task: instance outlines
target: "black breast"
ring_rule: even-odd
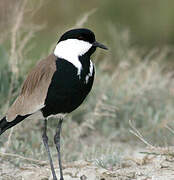
[[[48,89],[47,96],[45,100],[45,106],[42,110],[43,116],[46,117],[50,115],[54,115],[60,113],[67,113],[71,112],[77,108],[84,100],[90,91],[92,87],[94,78],[94,70],[92,76],[89,77],[88,82],[86,82],[86,75],[88,75],[89,71],[90,61],[86,61],[86,63],[81,65],[83,66],[83,67],[80,75],[77,74],[77,69],[74,65],[67,61],[63,59],[57,59],[56,62],[56,66],[57,68],[52,78],[51,83]]]

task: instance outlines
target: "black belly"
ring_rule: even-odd
[[[84,100],[90,91],[91,90],[94,78],[94,71],[92,76],[90,77],[89,78],[88,83],[86,83],[85,78],[88,72],[83,69],[81,72],[81,76],[77,75],[77,68],[67,61],[63,60],[60,60],[56,62],[57,69],[52,78],[52,80],[50,86],[49,85],[47,96],[45,100],[45,106],[42,110],[43,116],[46,117],[52,115],[54,115],[60,113],[69,113],[76,109]]]

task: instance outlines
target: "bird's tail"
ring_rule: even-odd
[[[0,135],[6,131],[8,129],[14,126],[29,116],[29,115],[22,116],[18,115],[13,121],[9,122],[7,120],[5,116],[4,118],[0,120]]]

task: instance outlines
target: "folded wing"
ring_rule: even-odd
[[[8,121],[12,121],[18,116],[23,116],[37,112],[39,110],[44,107],[44,104],[48,89],[49,86],[54,73],[56,70],[56,58],[57,57],[52,54],[45,59],[37,63],[37,64],[29,74],[23,84],[20,95],[18,97],[12,105],[7,113],[6,117]]]

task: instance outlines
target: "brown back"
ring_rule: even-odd
[[[18,115],[22,115],[31,114],[37,111],[43,107],[44,107],[44,103],[47,93],[49,85],[51,81],[53,75],[56,70],[56,58],[57,57],[52,54],[45,59],[38,62],[37,64],[28,75],[26,79],[23,84],[20,95],[18,97],[12,105],[9,110],[7,114],[7,117],[8,121],[12,121]]]

